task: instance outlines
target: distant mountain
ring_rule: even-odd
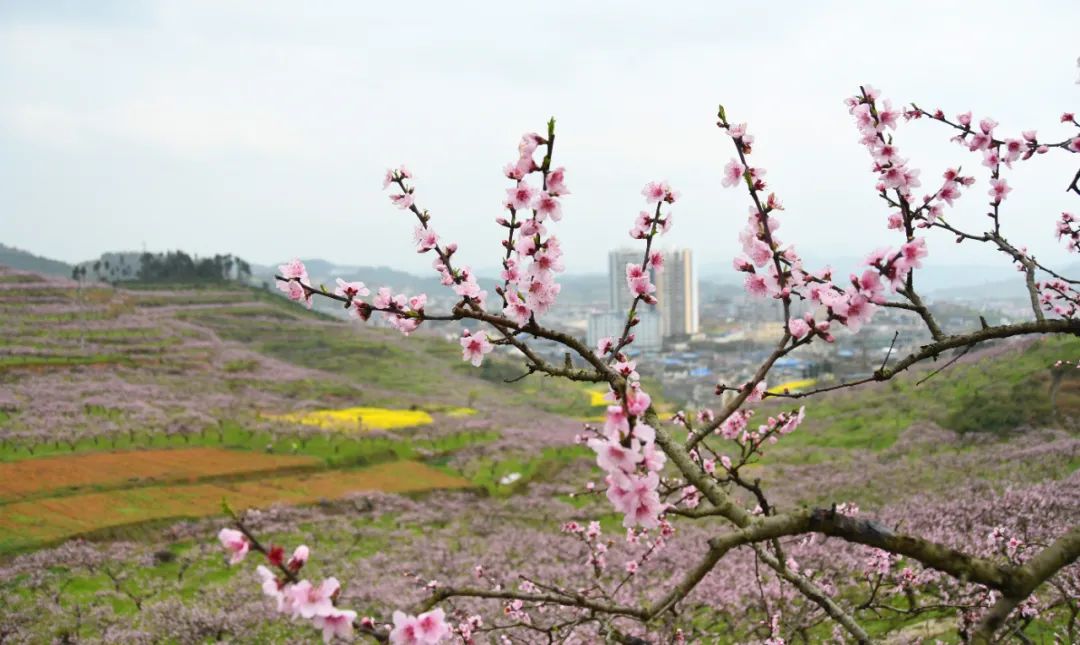
[[[67,263],[42,257],[20,249],[0,244],[0,265],[8,266],[15,269],[35,272],[50,275],[70,278],[73,267]]]

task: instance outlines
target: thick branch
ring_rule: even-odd
[[[994,606],[983,616],[972,637],[972,643],[979,645],[992,643],[995,632],[1002,626],[1013,609],[1058,571],[1076,561],[1080,556],[1080,525],[1078,525],[1035,556],[1016,571],[1016,585],[1002,596]]]
[[[879,369],[870,377],[854,381],[841,383],[800,393],[781,393],[765,392],[764,397],[776,397],[797,399],[876,381],[887,381],[918,363],[928,359],[937,359],[943,352],[953,349],[973,346],[987,341],[1031,334],[1071,334],[1080,336],[1080,320],[1053,319],[982,328],[967,334],[948,336],[939,341],[926,345],[899,361],[890,368]]]

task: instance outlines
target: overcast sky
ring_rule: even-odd
[[[1034,127],[1047,139],[1065,136],[1059,113],[1079,109],[1080,2],[930,2],[852,3],[613,2],[473,3],[463,2],[83,1],[2,0],[0,4],[0,241],[66,261],[84,260],[107,250],[178,249],[203,254],[228,251],[262,264],[298,256],[424,270],[431,259],[412,252],[412,222],[391,206],[380,187],[384,167],[405,162],[415,171],[418,203],[431,210],[437,231],[460,243],[465,261],[477,267],[497,266],[503,164],[514,158],[520,133],[541,128],[549,115],[558,118],[557,164],[566,166],[570,190],[558,230],[571,272],[604,271],[606,249],[632,242],[626,234],[642,204],[639,189],[650,179],[668,179],[682,194],[669,244],[693,247],[699,264],[729,264],[748,207],[744,192],[721,189],[718,178],[733,149],[713,124],[718,101],[757,137],[754,158],[786,205],[781,234],[812,258],[859,255],[897,240],[885,227],[887,211],[872,192],[873,177],[842,100],[867,82],[895,100],[999,119],[1003,135]],[[1026,163],[1008,176],[1016,189],[1007,202],[1005,231],[1053,264],[1067,260],[1052,233],[1056,214],[1080,204],[1064,192],[1080,158],[1057,153]],[[986,178],[977,156],[947,142],[948,133],[932,122],[902,125],[896,141],[930,189],[946,166],[961,164],[981,177],[977,188],[959,202],[956,223],[978,228],[984,218]],[[931,239],[932,261],[953,264],[994,260],[941,239]]]

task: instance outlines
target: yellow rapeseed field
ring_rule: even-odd
[[[266,416],[271,419],[314,426],[329,430],[344,431],[388,430],[432,424],[433,419],[429,413],[423,410],[394,409],[371,407],[349,407],[351,408],[319,410]],[[456,414],[465,414],[458,410]]]
[[[803,379],[786,382],[768,389],[768,392],[773,393],[784,393],[786,391],[793,393],[814,385],[818,381],[815,379]]]

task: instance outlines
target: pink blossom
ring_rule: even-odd
[[[897,263],[902,263],[905,270],[915,268],[920,268],[921,264],[920,260],[927,255],[925,238],[917,238],[903,245],[900,250],[901,256]]]
[[[279,583],[276,577],[268,568],[263,565],[256,566],[256,572],[261,581],[261,586],[265,595],[277,600],[279,612],[282,608],[282,600],[283,594]]]
[[[507,202],[509,206],[516,210],[531,208],[538,192],[525,181],[520,181],[515,187],[507,189]]]
[[[278,270],[280,275],[287,280],[298,280],[305,283],[309,280],[305,265],[299,259],[295,259],[285,264],[279,265]]]
[[[806,336],[810,331],[811,327],[806,321],[801,318],[793,318],[789,320],[788,327],[789,331],[796,339],[800,340]]]
[[[286,567],[293,571],[298,571],[305,564],[309,557],[309,548],[305,545],[300,545],[295,549],[293,554],[287,564]]]
[[[665,464],[667,458],[665,453],[656,447],[655,443],[651,442],[645,444],[642,453],[643,457],[642,464],[649,472],[660,472]],[[643,423],[635,428],[635,436],[638,432],[643,426]]]
[[[651,293],[655,292],[655,287],[651,282],[648,272],[640,264],[629,263],[626,267],[627,284],[632,294],[636,296],[646,296]]]
[[[959,188],[956,182],[952,180],[947,180],[939,191],[938,193],[938,197],[943,200],[951,206],[952,206],[955,199],[960,196]]]
[[[723,187],[732,187],[738,184],[742,179],[746,170],[745,166],[735,159],[731,159],[724,169],[723,177],[721,182]]]
[[[299,301],[304,300],[309,309],[311,306],[311,296],[301,283],[294,281],[283,282],[279,281],[277,286],[279,290],[287,294],[288,298],[295,301]]]
[[[353,623],[357,615],[355,611],[349,610],[341,610],[335,608],[329,614],[313,617],[313,624],[317,629],[321,629],[324,643],[329,643],[336,637],[346,640],[353,640]]]
[[[519,324],[523,325],[527,323],[532,314],[531,310],[516,290],[511,290],[506,295],[507,304],[503,311],[505,315]]]
[[[1007,181],[1004,179],[990,179],[991,189],[987,192],[993,199],[994,203],[998,203],[1004,200],[1007,195],[1012,189],[1007,185]]]
[[[660,182],[650,182],[641,191],[647,203],[658,203],[662,201],[669,203],[674,203],[679,195],[672,190],[669,184],[665,181]]]
[[[639,378],[639,374],[636,370],[636,361],[621,361],[613,364],[613,369],[623,377],[629,380],[635,380]]]
[[[526,133],[523,134],[518,147],[519,157],[524,158],[531,157],[539,145],[544,142],[543,137],[537,133]]]
[[[417,618],[417,623],[421,640],[425,643],[432,644],[438,643],[446,637],[450,635],[450,627],[446,624],[444,610],[439,607],[431,611],[420,614]]]
[[[432,611],[421,614],[417,617],[407,615],[400,611],[394,611],[393,616],[393,628],[389,635],[390,642],[394,645],[433,645],[440,642],[450,634],[450,629],[445,620],[445,613],[439,608]]]
[[[652,231],[653,222],[653,218],[652,214],[646,211],[641,211],[635,221],[634,227],[631,229],[630,234],[634,239],[644,239],[650,235]]]
[[[243,560],[248,552],[250,547],[249,541],[242,532],[232,529],[224,528],[219,531],[218,538],[224,548],[231,554],[229,563],[233,565],[237,564]]]
[[[597,454],[597,464],[604,470],[608,472],[623,471],[632,473],[638,463],[644,458],[640,452],[640,444],[632,439],[630,447],[626,447],[614,439],[592,439],[588,444]]]
[[[861,294],[854,294],[848,298],[843,314],[844,323],[851,331],[856,332],[861,328],[861,326],[871,318],[876,308],[867,297]]]
[[[968,141],[969,150],[973,151],[984,150],[989,148],[992,142],[992,138],[989,134],[983,133],[974,133]]]
[[[549,172],[547,179],[547,191],[549,195],[556,196],[561,196],[571,193],[565,186],[565,170],[562,166]]]
[[[556,197],[547,192],[540,192],[535,202],[535,206],[538,215],[538,219],[542,221],[549,216],[554,221],[560,221],[562,217],[561,205]]]
[[[277,288],[288,296],[291,300],[298,301],[304,300],[307,306],[311,307],[311,297],[306,287],[310,287],[308,275],[304,264],[297,258],[288,263],[279,265],[278,270],[280,275],[284,280],[277,280]]]
[[[340,585],[336,578],[331,577],[325,580],[317,586],[312,585],[309,581],[303,580],[289,587],[286,592],[292,599],[295,613],[304,618],[312,618],[316,616],[326,616],[334,611],[333,601],[332,597],[339,591]]]
[[[628,411],[631,415],[638,416],[644,414],[651,404],[651,398],[649,395],[634,384],[634,386],[627,388],[626,401]]]
[[[613,440],[617,440],[622,436],[628,434],[630,429],[629,422],[626,411],[621,405],[613,405],[607,407],[605,417],[605,427],[604,429],[606,436]]]
[[[1018,160],[1028,148],[1025,142],[1018,139],[1011,138],[1004,141],[1005,159],[1007,163]]]
[[[438,241],[438,235],[431,228],[418,225],[414,230],[414,239],[417,245],[417,252],[423,253],[436,248]]]
[[[748,274],[745,280],[745,287],[748,293],[755,296],[763,296],[768,294],[768,287],[764,278],[759,274]]]
[[[338,285],[334,292],[336,295],[352,299],[358,296],[368,296],[370,292],[366,287],[363,282],[347,282],[338,277],[336,281]]]
[[[878,121],[881,128],[883,129],[887,127],[895,130],[898,122],[899,110],[893,110],[890,100],[884,100],[881,107],[878,110]]]
[[[413,175],[403,164],[397,169],[388,169],[385,174],[382,187],[384,190],[389,187],[390,184],[397,180],[411,179]]]
[[[527,158],[525,159],[520,159],[514,162],[509,163],[505,165],[503,171],[507,178],[520,181],[530,172],[533,170],[534,163],[532,159]]]
[[[377,309],[386,309],[391,306],[393,299],[392,293],[388,287],[380,287],[377,292],[372,302],[373,306]]]
[[[412,193],[404,193],[402,194],[391,194],[389,197],[394,205],[403,210],[407,210],[414,206],[414,197]]]
[[[659,516],[666,507],[660,500],[657,490],[659,479],[657,473],[651,472],[644,476],[636,476],[613,471],[608,477],[610,481],[608,496],[619,511],[624,513],[624,527],[629,528],[640,525],[645,528],[656,528],[659,524]]]
[[[465,330],[460,340],[460,343],[463,349],[463,359],[472,363],[474,366],[479,367],[483,360],[484,356],[493,350],[493,346],[489,341],[486,332],[482,330],[471,334],[469,330]]]
[[[416,617],[405,614],[400,610],[394,612],[392,617],[394,626],[389,635],[389,640],[392,645],[420,645],[424,643],[421,634],[419,623]]]

